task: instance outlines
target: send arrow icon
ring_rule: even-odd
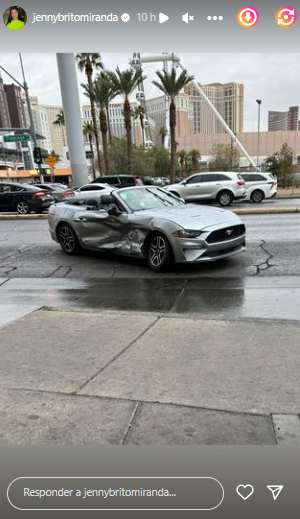
[[[276,500],[283,488],[283,485],[279,485],[275,486],[276,485],[269,485],[271,486],[267,486],[267,487],[272,493],[274,501]]]

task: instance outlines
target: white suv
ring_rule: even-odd
[[[245,186],[245,182],[239,174],[231,172],[207,172],[205,173],[198,173],[191,176],[179,183],[166,186],[163,188],[188,201],[192,200],[205,201],[218,201],[221,206],[229,206],[235,200],[244,199],[246,195]]]
[[[277,178],[273,174],[269,173],[265,173],[259,172],[254,173],[248,172],[250,173],[239,173],[245,182],[246,196],[246,200],[249,200],[255,203],[259,203],[266,199],[274,198],[277,194]]]

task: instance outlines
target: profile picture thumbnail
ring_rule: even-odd
[[[25,11],[22,7],[18,6],[11,6],[4,12],[3,19],[5,26],[9,29],[14,30],[18,30],[23,28],[27,21],[27,15]]]

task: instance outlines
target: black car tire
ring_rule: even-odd
[[[165,269],[172,262],[173,256],[171,247],[166,237],[161,234],[157,233],[152,235],[149,241],[147,251],[147,261],[150,268],[155,271],[161,271]]]
[[[253,191],[251,195],[251,201],[254,203],[260,203],[262,202],[264,198],[264,194],[262,190],[257,189]]]
[[[233,196],[231,192],[227,190],[224,190],[220,192],[217,197],[218,202],[222,207],[226,207],[231,205],[233,200]]]
[[[80,250],[80,245],[76,233],[70,225],[66,223],[61,223],[57,230],[57,237],[60,245],[62,249],[66,254],[73,255],[77,254]]]
[[[31,211],[31,209],[28,203],[24,200],[19,200],[16,204],[16,211],[20,214],[29,214]]]

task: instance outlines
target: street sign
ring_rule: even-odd
[[[87,159],[91,159],[94,158],[94,154],[93,151],[87,151],[85,152],[86,156]]]
[[[57,160],[56,159],[53,155],[49,155],[45,160],[45,161],[52,169],[56,164]]]
[[[30,139],[29,134],[18,134],[16,135],[12,135],[4,136],[3,138],[4,142],[22,142],[27,141]]]

